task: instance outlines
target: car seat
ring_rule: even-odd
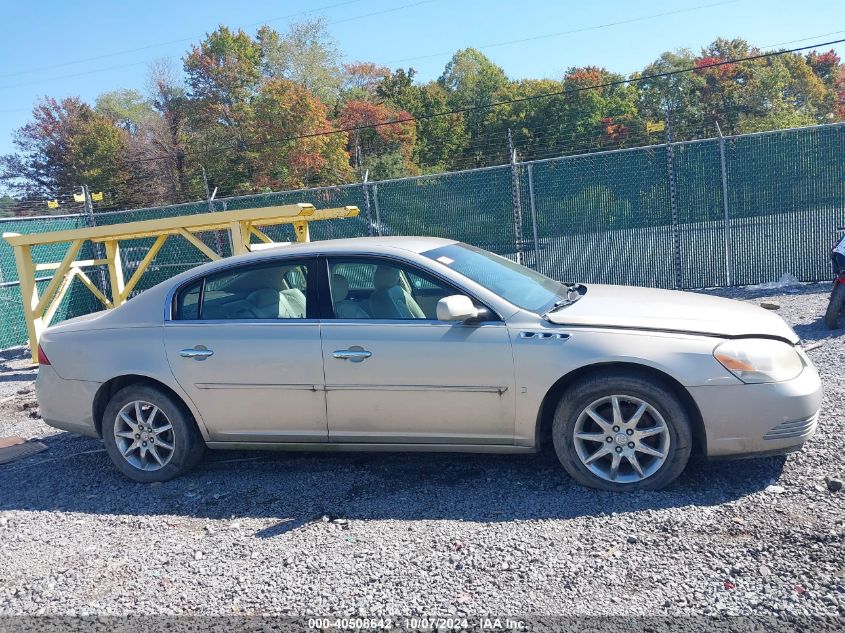
[[[366,319],[371,317],[359,303],[347,299],[349,286],[348,281],[343,275],[337,274],[331,275],[331,291],[335,314],[336,318],[351,319]]]
[[[396,268],[384,266],[377,266],[374,275],[374,290],[370,298],[373,318],[382,319],[425,319],[426,317],[423,311],[413,298],[400,284],[400,272]]]

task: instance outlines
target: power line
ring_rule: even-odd
[[[486,44],[472,47],[478,49],[486,49],[558,37],[603,29],[673,15],[739,2],[742,0],[726,0],[719,2],[680,9],[597,25],[564,31],[529,37]],[[428,59],[452,55],[453,51],[390,60],[384,63],[391,64]]]
[[[65,67],[88,62],[152,49],[179,43],[189,42],[204,37],[201,35],[192,37],[176,39],[149,45],[107,53],[57,64],[8,73],[0,74],[0,78],[17,76]],[[337,3],[269,19],[259,22],[242,25],[236,28],[242,29],[314,13],[347,5],[361,2],[364,0],[346,0],[343,2]]]
[[[239,149],[251,148],[342,133],[352,132],[415,121],[421,121],[458,114],[462,114],[557,96],[571,95],[590,90],[607,88],[674,76],[707,69],[780,56],[797,52],[845,42],[845,38],[784,50],[769,52],[678,69],[574,88],[568,88],[538,95],[533,95],[500,101],[490,104],[471,106],[424,115],[404,117],[367,125],[353,126],[326,131],[309,133],[234,145],[225,145],[200,152],[185,151],[184,156]],[[171,159],[170,154],[127,160],[126,163],[138,163],[159,160]]]
[[[4,86],[0,86],[0,90],[5,90],[48,82],[100,73],[114,70],[148,64],[149,61],[136,62],[116,65],[47,78],[41,78]],[[399,11],[438,1],[439,0],[418,0],[415,2],[375,12],[368,13],[329,22],[327,24],[335,24],[348,22],[365,18]],[[185,38],[175,42],[193,41],[198,38]],[[304,13],[314,13],[317,9],[292,15],[300,15]],[[252,26],[269,22],[266,21],[245,26]],[[339,6],[350,3],[346,2],[339,5],[330,6]],[[36,71],[32,70],[25,72],[30,73]],[[0,75],[2,77],[12,75]],[[362,0],[352,0],[357,2]]]

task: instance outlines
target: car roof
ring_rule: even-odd
[[[226,258],[226,262],[248,261],[254,258],[261,258],[271,254],[283,254],[294,251],[302,255],[311,254],[327,254],[339,252],[347,253],[351,252],[372,253],[389,252],[397,249],[415,253],[419,253],[447,245],[456,243],[456,240],[433,237],[405,236],[375,236],[352,238],[321,240],[311,242],[284,244],[277,247],[261,249],[247,254]]]

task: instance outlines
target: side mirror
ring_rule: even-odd
[[[442,298],[438,301],[436,309],[436,315],[438,320],[445,321],[451,321],[462,322],[478,317],[479,311],[468,296],[461,295],[453,295]]]

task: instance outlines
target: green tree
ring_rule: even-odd
[[[340,65],[341,54],[335,41],[327,29],[327,22],[323,16],[314,19],[293,23],[285,34],[280,34],[268,26],[262,26],[257,32],[257,44],[261,52],[261,62],[263,73],[270,78],[283,78],[299,84],[312,92],[326,104],[334,104],[339,97],[342,83],[342,73]]]
[[[15,132],[13,141],[18,153],[0,157],[0,179],[11,192],[30,197],[67,197],[69,192],[86,182],[94,191],[101,190],[107,193],[113,202],[121,203],[130,202],[126,198],[123,185],[126,178],[124,162],[127,134],[106,117],[98,113],[78,98],[73,97],[59,101],[47,98],[36,105],[32,114],[33,120]]]
[[[495,102],[497,93],[507,85],[508,80],[503,70],[478,50],[471,48],[467,48],[457,52],[447,64],[438,82],[447,92],[450,109],[472,108],[463,115],[471,151],[483,152],[485,148],[483,140],[484,124],[487,113],[486,107]]]

